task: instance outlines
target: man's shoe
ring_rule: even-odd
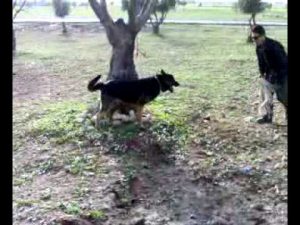
[[[266,115],[266,116],[261,117],[256,120],[257,123],[259,124],[272,123],[272,118],[271,118]]]

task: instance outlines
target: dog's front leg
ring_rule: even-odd
[[[143,106],[137,106],[136,109],[136,118],[139,124],[142,124],[142,120]]]
[[[100,125],[102,124],[100,123],[103,118],[107,118],[105,117],[107,116],[105,111],[99,111],[101,112],[97,112],[95,124],[97,129]]]

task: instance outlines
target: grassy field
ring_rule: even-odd
[[[168,13],[167,19],[199,20],[248,20],[249,16],[236,11],[230,7],[197,7],[193,5],[188,5],[184,7],[180,6],[173,10]],[[260,14],[258,14],[257,19],[259,21],[287,21],[287,8],[271,8]],[[46,17],[53,16],[54,14],[52,7],[36,7],[34,8],[28,8],[19,14],[18,18],[23,18]],[[90,7],[81,6],[72,8],[69,17],[95,17],[94,13]],[[115,20],[120,17],[127,18],[127,14],[118,7],[109,5],[108,9],[111,13],[111,14]]]
[[[105,127],[97,132],[86,115],[96,102],[99,95],[86,91],[86,83],[97,74],[107,74],[111,52],[105,33],[73,28],[69,37],[61,36],[60,26],[51,30],[31,29],[17,30],[17,55],[13,63],[13,69],[16,74],[13,78],[13,89],[14,203],[14,224],[49,222],[68,214],[103,224],[132,224],[133,219],[143,218],[155,225],[181,223],[189,221],[192,214],[198,222],[230,221],[235,225],[268,222],[272,224],[286,224],[286,145],[286,127],[277,125],[258,125],[245,119],[256,114],[258,72],[254,46],[246,43],[247,30],[243,27],[199,26],[185,25],[162,25],[161,36],[156,36],[146,29],[138,35],[139,50],[145,54],[135,58],[136,67],[140,77],[153,75],[161,69],[174,75],[181,85],[172,93],[164,93],[146,107],[146,112],[152,116],[152,123],[144,130],[132,123],[118,127]],[[287,28],[267,27],[268,37],[277,39],[287,48]],[[275,123],[284,124],[282,107],[276,103]],[[110,189],[116,190],[121,197],[117,204],[108,193]],[[131,200],[134,196],[145,200],[135,203]],[[241,172],[248,165],[250,172]],[[123,208],[114,205],[122,204]]]

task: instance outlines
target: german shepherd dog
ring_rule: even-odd
[[[101,107],[100,112],[97,113],[96,124],[97,126],[101,118],[108,117],[111,122],[112,118],[114,112],[119,109],[126,108],[131,108],[135,111],[136,119],[140,124],[142,120],[142,114],[144,105],[152,101],[162,92],[168,91],[172,92],[174,91],[173,86],[177,87],[180,84],[175,80],[173,75],[165,73],[165,71],[161,69],[161,74],[157,74],[156,76],[149,77],[136,80],[114,80],[108,81],[104,83],[97,81],[101,78],[101,74],[97,76],[89,82],[87,87],[89,91],[93,92],[99,90],[100,90],[101,94]],[[103,100],[105,98],[111,100],[108,105]]]

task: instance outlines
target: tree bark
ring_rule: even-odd
[[[249,22],[249,31],[248,36],[246,42],[249,43],[253,43],[252,36],[251,37],[252,29],[253,23],[252,25],[253,18],[253,14],[251,14],[251,16],[248,22]]]
[[[253,13],[252,16],[253,25],[256,25],[256,17],[255,19],[256,15],[257,14]]]
[[[67,34],[67,30],[65,22],[62,22],[62,32],[63,34]]]
[[[117,44],[113,45],[112,54],[112,56],[110,62],[110,68],[109,73],[107,79],[110,80],[116,80],[114,79],[123,80],[133,80],[138,79],[138,75],[135,68],[134,59],[134,46],[136,35],[136,34],[124,31],[120,31],[119,34],[118,38],[122,38],[122,41],[120,41],[110,40],[113,42],[117,42]]]
[[[113,23],[111,27],[107,28],[107,36],[109,41],[112,46],[112,55],[110,61],[110,68],[107,79],[110,80],[131,80],[138,79],[137,73],[135,69],[134,58],[134,46],[137,33],[121,19],[119,19]]]
[[[15,31],[13,28],[13,43],[12,44],[13,56],[15,56],[16,52],[16,42]]]
[[[159,27],[162,22],[163,22],[163,18],[161,17],[160,21],[156,13],[156,12],[153,13],[154,17],[154,22],[150,16],[150,20],[152,27],[152,32],[156,35],[160,34],[159,33]]]
[[[152,28],[154,34],[158,35],[159,33],[159,24],[157,23],[153,23],[152,26],[153,30]]]

